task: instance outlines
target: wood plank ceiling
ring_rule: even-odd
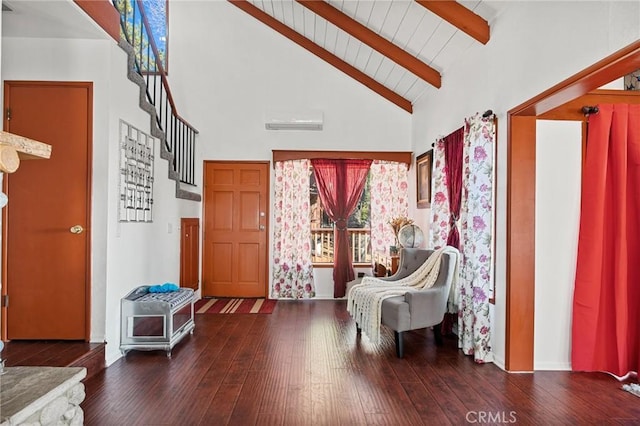
[[[479,0],[458,2],[450,0],[386,0],[229,0],[231,3],[342,71],[401,108],[411,113],[413,104],[431,90],[436,90],[441,87],[443,75],[451,64],[474,44],[483,45],[490,41],[490,28],[488,23],[498,12]]]

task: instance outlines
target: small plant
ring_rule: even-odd
[[[388,222],[391,226],[396,236],[396,238],[399,231],[403,226],[412,224],[414,223],[413,219],[409,219],[408,217],[404,216],[399,216],[393,218]]]

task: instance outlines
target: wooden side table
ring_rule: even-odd
[[[374,257],[374,276],[379,277],[389,276],[395,274],[398,268],[399,264],[399,255],[388,255],[381,253],[376,253]]]

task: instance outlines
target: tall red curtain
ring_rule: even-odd
[[[464,128],[460,128],[444,138],[445,158],[445,172],[446,176],[450,210],[450,229],[446,244],[460,249],[460,236],[456,223],[460,216],[463,165],[462,165],[464,141]]]
[[[583,176],[580,227],[573,307],[572,338],[572,369],[578,371],[605,371],[620,377],[630,372],[638,372],[640,361],[640,105],[608,104],[599,106],[599,113],[589,115],[586,159]]]
[[[360,198],[366,182],[366,178],[371,164],[371,160],[343,159],[311,159],[320,198],[327,214],[334,223],[334,265],[333,269],[334,287],[334,298],[344,297],[346,292],[346,283],[355,278],[349,246],[349,238],[347,230],[348,218],[353,212]]]

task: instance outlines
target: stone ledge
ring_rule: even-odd
[[[18,425],[23,423],[34,424],[82,424],[84,416],[79,404],[85,399],[84,386],[80,381],[86,377],[86,369],[82,367],[11,367],[4,369],[5,373],[0,376],[0,426]]]

